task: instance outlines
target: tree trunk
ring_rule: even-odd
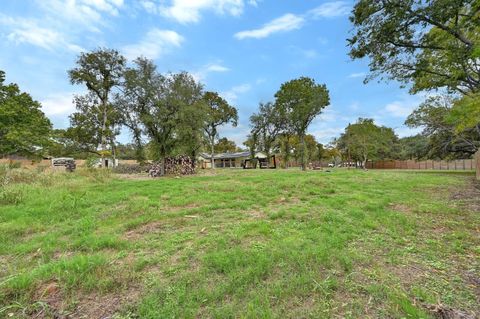
[[[302,171],[305,171],[306,169],[305,152],[306,147],[304,138],[304,134],[303,133],[300,137],[301,147],[301,163]]]
[[[115,142],[113,141],[111,146],[112,150],[112,156],[113,164],[113,168],[117,167],[116,166],[116,151]]]
[[[101,136],[101,167],[105,167],[105,154],[107,141],[106,140],[106,132],[107,112],[107,104],[105,100],[102,101],[103,111],[102,129]]]
[[[214,136],[211,140],[211,168],[214,169],[215,169],[214,156],[214,146],[215,140]]]

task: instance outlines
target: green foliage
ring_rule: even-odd
[[[459,158],[464,158],[472,155],[480,148],[480,137],[479,124],[475,125],[471,128],[464,129],[459,131],[459,127],[468,122],[464,120],[471,114],[465,114],[461,110],[465,107],[452,107],[456,101],[448,96],[435,96],[429,98],[416,109],[407,119],[405,123],[411,127],[422,127],[424,136],[428,137],[429,152],[428,156],[443,158],[451,154]],[[471,115],[474,120],[475,118],[475,111]],[[470,101],[466,97],[463,101]],[[465,110],[469,109],[468,105]]]
[[[461,134],[466,131],[473,129],[480,130],[480,92],[471,96],[465,96],[458,100],[454,101],[452,109],[450,113],[447,118],[448,122],[455,125],[455,130],[457,134]]]
[[[412,83],[411,92],[444,88],[464,94],[470,92],[477,92],[480,87],[479,68],[476,58],[480,41],[479,6],[478,1],[474,0],[410,1],[392,1],[358,0],[350,18],[354,25],[354,33],[349,41],[351,58],[357,59],[368,57],[370,61],[371,78],[384,74],[390,78],[405,83]]]
[[[432,104],[436,98],[430,98],[410,116],[406,123],[413,127],[420,127],[422,122],[427,125],[424,133],[429,139],[433,156],[444,157],[453,152],[454,157],[462,154],[472,154],[478,147],[480,128],[480,108],[478,104],[480,88],[480,67],[478,63],[480,43],[480,5],[477,0],[405,1],[392,1],[358,0],[351,17],[355,29],[349,43],[351,49],[350,56],[354,59],[369,57],[371,74],[366,81],[378,76],[384,76],[411,86],[410,92],[415,93],[422,91],[441,90],[451,94],[449,104],[455,104],[454,108],[448,112],[437,107],[433,107],[428,110],[424,105]]]
[[[283,118],[287,119],[286,130],[294,133],[298,135],[303,146],[301,159],[302,165],[302,170],[306,169],[305,143],[304,140],[306,132],[313,119],[321,113],[324,108],[330,104],[329,93],[325,84],[316,84],[313,79],[306,77],[301,77],[282,84],[279,90],[275,95],[275,103],[278,110]]]
[[[25,155],[34,157],[43,155],[42,154],[50,143],[49,137],[51,132],[52,124],[41,110],[41,106],[39,102],[33,100],[31,96],[27,93],[21,92],[19,88],[16,84],[11,84],[5,85],[5,73],[0,70],[0,157],[13,154]]]
[[[423,159],[430,158],[434,155],[430,153],[429,138],[421,134],[416,135],[402,138],[399,139],[399,146],[400,152],[398,155],[397,159],[406,160],[411,160],[415,159],[418,160]]]
[[[144,134],[150,139],[149,147],[152,160],[159,160],[176,153],[187,153],[194,156],[202,144],[202,129],[205,111],[202,101],[202,85],[196,82],[192,76],[184,72],[176,74],[163,75],[158,72],[153,61],[143,58],[138,58],[135,62],[135,67],[127,69],[125,73],[125,82],[123,86],[123,94],[117,97],[116,105],[122,109],[122,113],[130,116],[122,122],[128,126],[136,138]],[[140,141],[135,141],[138,146]]]
[[[269,157],[275,147],[275,142],[279,136],[286,128],[288,121],[285,116],[286,114],[280,110],[278,106],[270,102],[266,103],[260,103],[258,113],[252,115],[250,119],[252,130],[251,136],[256,136],[259,149],[263,151]]]
[[[385,159],[394,158],[396,151],[396,146],[398,139],[393,129],[383,126],[377,126],[372,119],[367,119],[359,118],[355,124],[349,124],[338,140],[336,142],[338,147],[342,152],[346,160],[362,161],[364,168],[368,159]]]
[[[203,94],[203,102],[205,106],[206,117],[203,128],[208,144],[209,144],[212,157],[211,160],[213,164],[213,157],[215,142],[215,140],[218,136],[218,127],[230,123],[236,128],[238,121],[238,113],[236,108],[228,104],[228,102],[221,97],[215,92],[208,92],[208,91]],[[212,165],[213,169],[216,166]]]
[[[112,90],[116,87],[120,85],[126,63],[126,59],[115,50],[101,48],[91,52],[81,53],[76,62],[77,67],[68,72],[72,84],[84,84],[90,93],[83,96],[76,96],[75,101],[77,112],[70,116],[71,124],[72,128],[68,132],[69,136],[73,138],[77,144],[82,146],[82,150],[91,151],[95,151],[100,144],[102,150],[106,150],[108,143],[113,149],[115,142],[115,136],[119,134],[118,127],[120,120],[120,113],[113,105],[111,99]]]
[[[234,152],[238,151],[238,148],[234,141],[228,140],[228,139],[224,137],[225,138],[220,138],[214,146],[214,152],[217,153],[221,153]]]

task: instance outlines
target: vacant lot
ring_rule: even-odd
[[[480,299],[480,191],[476,189],[471,174],[428,172],[338,170],[333,172],[267,171],[235,171],[218,171],[215,175],[151,180],[120,178],[99,173],[58,174],[54,176],[40,174],[34,183],[19,182],[8,187],[0,208],[0,317],[75,318],[194,318],[294,318],[371,317],[416,318],[435,317],[447,312],[468,315],[478,310]]]

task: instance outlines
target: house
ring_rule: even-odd
[[[224,153],[214,154],[214,162],[216,168],[242,168],[247,160],[251,159],[251,153],[248,151],[244,152]],[[208,153],[200,153],[199,157],[197,158],[199,167],[204,168],[211,168],[211,155]],[[257,152],[254,157],[261,160],[268,158],[265,154],[261,152]]]

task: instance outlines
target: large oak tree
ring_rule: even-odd
[[[325,84],[317,84],[314,79],[306,77],[301,77],[282,84],[280,89],[275,95],[276,100],[275,102],[278,110],[287,121],[286,130],[293,132],[299,136],[302,147],[301,158],[302,169],[306,170],[306,162],[305,135],[308,128],[312,121],[321,113],[324,108],[330,104],[329,92]]]
[[[114,50],[102,48],[91,52],[81,53],[76,63],[76,67],[68,71],[69,76],[72,84],[84,84],[89,91],[87,99],[95,103],[94,107],[96,108],[95,112],[100,114],[100,121],[94,129],[98,130],[100,137],[100,155],[103,157],[107,151],[107,145],[110,143],[113,147],[114,143],[115,135],[111,134],[114,130],[114,121],[110,118],[117,112],[113,109],[112,98],[112,93],[113,89],[121,84],[126,60],[118,51]],[[92,107],[83,107],[77,108],[79,114],[72,117],[82,117],[81,110],[86,109],[92,110]],[[82,115],[89,117],[87,113]],[[76,124],[74,120],[72,124]],[[102,159],[102,166],[104,162]],[[77,105],[79,106],[77,99]]]

